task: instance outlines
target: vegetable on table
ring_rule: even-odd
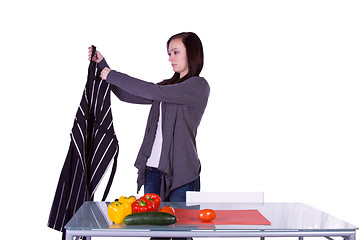
[[[159,195],[151,193],[146,193],[146,194],[135,201],[132,208],[133,213],[140,212],[157,212],[159,209],[161,203],[161,199]]]
[[[124,219],[124,223],[128,225],[169,225],[174,224],[178,221],[177,220],[176,216],[173,215],[168,213],[162,212],[136,212],[138,213],[133,213],[129,215],[127,215]]]
[[[215,219],[216,218],[216,214],[214,210],[210,209],[202,209],[204,210],[200,210],[198,214],[198,218],[202,221],[205,222],[209,222]]]
[[[133,213],[142,212],[154,212],[156,211],[155,207],[154,202],[143,197],[142,197],[138,199],[132,204],[132,211]]]
[[[110,221],[111,221],[116,224],[119,224],[123,222],[124,218],[128,215],[132,213],[132,203],[136,200],[134,196],[129,197],[129,198],[123,196],[108,205],[108,214]]]
[[[136,197],[132,195],[132,196],[127,197],[125,196],[121,196],[118,200],[119,202],[124,203],[124,202],[127,203],[131,204],[136,201]]]
[[[158,211],[161,212],[165,212],[169,213],[173,215],[175,215],[175,209],[173,207],[169,206],[165,206],[163,207]]]
[[[161,201],[161,200],[160,196],[154,193],[147,193],[143,196],[148,200],[153,201],[155,206],[156,211],[158,211],[160,207]]]

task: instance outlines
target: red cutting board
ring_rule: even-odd
[[[197,216],[200,210],[194,209],[187,209],[175,208],[175,214],[178,220],[177,221],[178,224],[206,224],[229,225],[269,225],[272,223],[264,217],[258,210],[214,210],[216,214],[216,218],[210,222],[204,222],[199,220]]]

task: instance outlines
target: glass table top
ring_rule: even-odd
[[[79,209],[69,222],[64,226],[68,230],[103,230],[107,229],[112,230],[140,230],[168,231],[215,230],[246,230],[257,231],[261,230],[268,231],[356,231],[358,227],[346,222],[308,205],[300,203],[265,203],[261,204],[231,203],[200,203],[196,204],[176,203],[163,202],[161,206],[171,206],[175,208],[188,209],[202,209],[209,208],[215,210],[249,210],[256,209],[267,219],[272,223],[265,225],[242,225],[236,224],[232,225],[202,224],[175,224],[167,226],[141,225],[137,225],[113,224],[109,219],[107,213],[107,202],[85,202]]]

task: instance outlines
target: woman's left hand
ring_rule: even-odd
[[[107,76],[111,70],[110,68],[106,67],[101,71],[100,76],[102,80],[106,80]]]

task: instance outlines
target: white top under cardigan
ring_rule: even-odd
[[[157,127],[155,138],[152,148],[151,154],[147,161],[146,167],[147,166],[157,168],[158,168],[159,164],[162,147],[162,109],[161,111],[162,106],[162,102],[160,102],[159,111],[159,118],[158,122]]]

